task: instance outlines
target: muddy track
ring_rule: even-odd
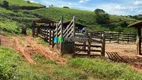
[[[47,60],[51,60],[56,61],[57,64],[66,64],[66,59],[61,56],[55,51],[51,50],[47,45],[46,47],[42,45],[38,44],[37,45],[37,41],[33,40],[31,36],[11,36],[9,40],[7,37],[7,36],[0,35],[0,37],[2,40],[2,45],[3,45],[16,50],[17,52],[21,53],[22,56],[25,57],[26,60],[31,63],[35,64],[37,63],[33,60],[35,59],[32,59],[32,54],[37,53],[43,55],[44,55]]]

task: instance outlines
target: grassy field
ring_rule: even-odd
[[[28,3],[27,1],[23,0],[6,0],[8,1],[10,6],[12,5],[25,6],[34,6],[39,7],[44,6],[42,4],[32,3]],[[3,0],[0,0],[0,4],[2,4]]]
[[[86,26],[89,31],[96,30],[103,31],[105,30],[118,31],[120,30],[126,32],[126,31],[129,32],[131,31],[125,27],[120,26],[125,22],[127,22],[129,24],[136,21],[134,20],[136,19],[129,18],[129,17],[113,15],[109,15],[110,17],[109,23],[107,24],[97,24],[96,21],[95,17],[96,17],[95,13],[91,11],[87,11],[79,10],[74,9],[62,8],[51,6],[47,8],[42,8],[30,10],[23,10],[19,8],[22,6],[28,6],[39,7],[43,6],[43,5],[35,3],[28,3],[27,1],[21,0],[8,0],[10,7],[14,5],[14,6],[18,7],[20,7],[12,10],[7,10],[1,7],[0,8],[0,21],[3,21],[3,19],[9,19],[16,22],[20,25],[26,24],[29,28],[31,24],[32,19],[33,20],[39,18],[49,18],[53,20],[58,21],[61,19],[61,15],[65,16],[64,17],[64,21],[70,21],[74,15],[75,17],[76,15],[76,19],[77,23],[80,23]],[[1,4],[3,0],[0,0],[0,2]],[[135,31],[131,29],[133,33]]]
[[[62,65],[54,63],[56,62],[54,61],[48,60],[42,55],[37,53],[32,55],[33,57],[33,58],[37,63],[36,65],[26,62],[25,59],[13,50],[5,47],[0,46],[0,79],[3,80],[84,80],[82,79],[87,80],[140,80],[142,79],[141,74],[142,76],[142,73],[138,72],[137,72],[128,66],[129,65],[119,63],[115,63],[99,59],[93,59],[81,58],[69,59],[67,64]]]
[[[118,27],[119,29],[120,27],[122,32],[125,28],[125,32],[126,30],[129,31],[129,29],[127,29],[127,26],[123,27],[122,25],[126,22],[127,24],[131,24],[131,23],[135,22],[135,19],[130,18],[123,16],[109,15],[110,17],[109,23],[107,24],[97,24],[96,21],[95,17],[96,17],[95,13],[90,11],[85,11],[72,9],[64,8],[53,7],[51,6],[52,7],[38,9],[34,10],[26,11],[28,10],[26,10],[22,12],[26,12],[32,15],[37,15],[45,18],[49,18],[53,20],[58,21],[61,19],[61,15],[65,16],[64,17],[64,21],[70,21],[74,15],[75,17],[76,15],[76,19],[77,23],[80,23],[88,27],[86,28],[89,30],[100,30],[98,31],[102,30],[102,31],[104,30],[119,31]]]
[[[65,21],[71,20],[73,16],[76,16],[78,22],[79,22],[86,25],[91,25],[96,24],[95,16],[96,16],[94,12],[88,11],[79,10],[64,8],[53,7],[49,7],[49,8],[46,9],[46,8],[39,9],[30,11],[29,12],[33,13],[38,14],[47,18],[49,18],[53,19],[57,21],[59,20],[61,15],[65,16],[64,17]],[[119,22],[119,19],[126,21],[134,21],[135,19],[125,17],[113,15],[110,15],[110,21],[113,22]]]

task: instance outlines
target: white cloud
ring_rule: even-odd
[[[26,0],[24,1],[29,1],[35,3],[40,3],[34,0]]]
[[[123,6],[119,4],[109,3],[111,4],[101,4],[96,7],[102,9],[105,11],[110,14],[121,15],[129,15],[128,9],[129,10],[131,10],[130,6],[129,8],[125,6]]]
[[[84,3],[90,1],[88,0],[80,0],[79,3]]]
[[[116,5],[114,8],[114,9],[119,10],[127,10],[127,8],[120,5]]]
[[[86,3],[84,2],[90,1],[92,0],[79,0],[75,2],[76,1],[64,0],[57,0],[59,1],[55,0],[29,0],[33,2],[38,2],[42,4],[47,6],[48,7],[50,5],[59,6],[57,7],[69,6],[67,7],[83,10],[88,10],[92,11],[96,9],[97,8],[103,9],[105,11],[110,14],[123,15],[133,15],[142,13],[141,6],[142,8],[142,0],[131,0],[123,1],[126,3],[110,3],[112,2],[108,3]],[[86,4],[81,4],[84,3]]]
[[[142,6],[142,1],[138,1],[136,0],[133,5],[138,6]]]

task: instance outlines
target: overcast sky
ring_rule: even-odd
[[[52,5],[60,7],[67,6],[71,8],[79,9],[84,10],[94,11],[97,8],[103,9],[105,11],[110,14],[123,15],[135,15],[142,14],[142,0],[31,0],[31,1],[43,4],[47,6],[47,7],[52,4]]]

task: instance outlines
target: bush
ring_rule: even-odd
[[[18,34],[19,32],[19,28],[16,22],[8,20],[4,21],[1,21],[0,24],[0,29],[3,31],[10,32],[8,33]]]

